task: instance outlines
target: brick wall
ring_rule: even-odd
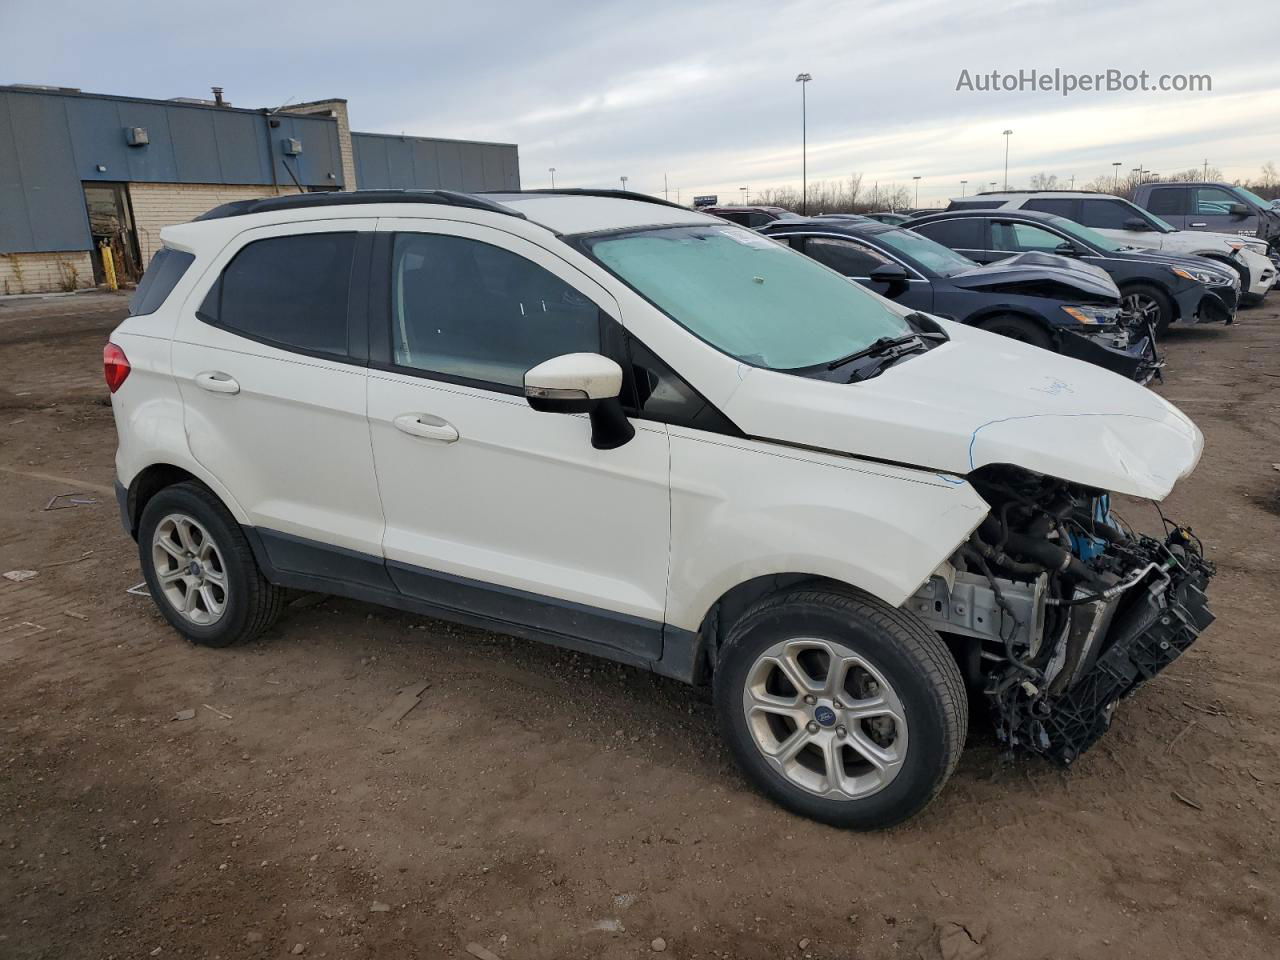
[[[93,287],[93,274],[91,257],[88,251],[0,254],[0,295],[55,292]]]
[[[160,232],[163,227],[190,221],[214,207],[227,202],[275,195],[296,194],[298,190],[294,186],[272,188],[264,185],[238,185],[130,183],[128,188],[143,267],[161,245]]]

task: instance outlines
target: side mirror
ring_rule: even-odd
[[[1228,213],[1235,218],[1244,218],[1249,216],[1250,211],[1247,205],[1237,202],[1231,203],[1228,207]]]
[[[874,268],[869,275],[869,281],[876,283],[882,283],[888,285],[884,295],[891,299],[895,298],[907,290],[909,285],[909,277],[904,267],[897,263],[887,263]]]
[[[1123,226],[1125,230],[1140,232],[1149,231],[1150,227],[1142,218],[1132,217],[1124,221]]]
[[[576,353],[553,357],[527,371],[524,377],[524,393],[527,401],[533,409],[543,412],[569,414],[588,413],[592,427],[592,446],[597,449],[614,449],[625,444],[634,436],[635,430],[623,411],[619,397],[623,380],[622,368],[614,361],[595,353]]]
[[[1077,257],[1079,252],[1075,245],[1065,240],[1054,249],[1054,254],[1065,257]]]

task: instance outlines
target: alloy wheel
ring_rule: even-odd
[[[743,692],[742,705],[750,735],[768,764],[789,782],[811,793],[831,799],[847,800],[865,798],[885,788],[901,770],[908,746],[908,726],[904,709],[897,693],[873,664],[846,645],[819,638],[798,637],[784,640],[766,649],[751,666]]]
[[[180,616],[197,626],[209,626],[217,622],[226,611],[228,598],[228,579],[222,554],[204,526],[187,514],[171,514],[164,517],[156,527],[152,540],[152,558],[157,584],[165,599]]]

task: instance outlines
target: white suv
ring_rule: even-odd
[[[1232,266],[1241,277],[1241,301],[1245,304],[1258,304],[1278,279],[1275,264],[1269,259],[1267,245],[1263,241],[1238,235],[1178,229],[1150,212],[1121,197],[1084,191],[1008,191],[983,193],[950,201],[949,209],[1018,209],[1050,213],[1077,222],[1109,238],[1139,249],[1154,249],[1179,254],[1199,255]]]
[[[1142,537],[1110,515],[1106,490],[1159,500],[1198,463],[1203,438],[1188,418],[1158,396],[1118,375],[989,333],[904,310],[774,241],[710,216],[630,194],[367,191],[231,203],[170,229],[104,359],[119,437],[116,461],[121,512],[158,609],[191,642],[223,647],[268,629],[288,588],[324,591],[542,640],[712,687],[721,732],[751,782],[794,811],[835,824],[872,828],[909,818],[939,792],[959,759],[969,719],[966,686],[983,692],[1004,742],[1069,762],[1106,730],[1117,699],[1186,649],[1210,619],[1202,591],[1212,571],[1187,531]]]

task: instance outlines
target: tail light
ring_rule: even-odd
[[[124,351],[116,344],[109,342],[104,346],[103,357],[104,375],[109,391],[114,394],[125,381],[131,370],[131,365]]]

